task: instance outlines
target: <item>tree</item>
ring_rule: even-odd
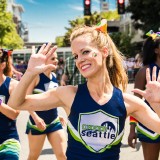
[[[17,33],[16,28],[16,26],[14,22],[13,23],[13,18],[12,14],[6,11],[6,7],[7,5],[6,0],[0,0],[0,47],[10,48],[14,49],[17,48],[21,48],[23,45],[23,41]]]
[[[132,14],[131,18],[134,22],[135,29],[140,29],[145,33],[152,29],[153,31],[157,32],[159,30],[160,24],[160,10],[159,12],[160,1],[158,0],[129,0],[129,5],[126,10],[128,11],[126,12],[131,12]]]
[[[100,20],[104,18],[108,20],[119,20],[120,16],[118,15],[117,11],[108,11],[110,12],[105,12],[99,13],[95,12],[90,16],[85,16],[81,18],[77,18],[74,20],[70,20],[69,23],[70,27],[66,28],[68,27],[65,28],[67,31],[64,36],[65,37],[58,37],[56,38],[56,42],[59,47],[69,47],[70,45],[70,43],[69,38],[72,31],[74,27],[76,27],[78,25],[84,25],[84,24],[89,26],[97,24]],[[120,51],[126,56],[129,57],[133,54],[132,51],[132,46],[131,42],[132,36],[129,36],[128,34],[117,32],[119,33],[114,33],[110,34],[111,37]]]
[[[114,11],[109,11],[108,14],[109,12],[109,16],[107,16],[107,13],[102,13],[102,15],[99,13],[95,12],[90,16],[85,16],[81,18],[79,18],[79,17],[74,20],[70,20],[69,23],[70,27],[65,27],[65,28],[67,31],[64,36],[64,38],[61,37],[60,39],[62,40],[60,42],[58,37],[58,39],[56,39],[57,46],[58,45],[60,47],[66,47],[70,46],[70,43],[69,38],[72,31],[74,27],[78,26],[79,25],[85,25],[89,26],[97,24],[102,18],[107,18],[105,19],[111,20],[115,19],[116,15],[116,12]],[[111,14],[112,12],[113,13],[112,15],[114,16],[111,16]]]

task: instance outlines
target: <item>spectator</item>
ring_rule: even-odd
[[[77,68],[75,64],[74,57],[68,57],[65,62],[64,72],[61,79],[61,86],[70,85],[76,85],[84,83],[86,80],[80,73]]]

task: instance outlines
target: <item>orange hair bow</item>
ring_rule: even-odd
[[[102,19],[101,22],[99,22],[95,28],[96,30],[106,34],[107,32],[107,20],[106,19]]]

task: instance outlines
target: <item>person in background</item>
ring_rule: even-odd
[[[28,134],[29,146],[29,153],[28,160],[37,160],[42,150],[46,137],[47,137],[49,142],[51,145],[54,152],[56,156],[57,160],[62,160],[66,159],[65,153],[66,151],[66,136],[61,124],[60,120],[58,116],[58,110],[56,109],[49,109],[51,110],[42,111],[30,112],[30,115],[29,120],[27,124],[26,134]],[[31,84],[28,90],[28,94],[32,94],[33,93],[35,94],[42,93],[53,88],[58,86],[58,84],[55,73],[53,71],[49,69],[37,76],[36,77]],[[56,66],[57,68],[58,61],[57,57],[57,53],[56,52],[47,60],[46,64],[52,64]],[[45,102],[44,105],[45,107]]]
[[[141,59],[142,53],[138,53],[135,57],[134,70],[134,76],[133,74],[135,80],[135,77],[137,73],[142,66],[142,57]]]
[[[4,49],[0,49],[0,159],[3,160],[19,160],[20,148],[19,136],[17,130],[16,123],[16,119],[19,114],[19,111],[16,110],[7,105],[8,100],[11,94],[17,85],[18,83],[19,82],[9,77],[12,77],[12,63],[11,65],[9,50]]]
[[[157,160],[159,159],[160,145],[160,135],[157,133],[156,133],[149,129],[132,117],[130,117],[130,132],[128,138],[128,144],[133,148],[135,148],[135,145],[137,141],[137,136],[138,136],[140,142],[141,142],[143,150],[144,160]],[[146,86],[146,70],[148,67],[152,71],[153,67],[156,66],[157,70],[156,78],[158,75],[158,73],[160,69],[160,34],[159,34],[151,31],[146,34],[150,36],[145,40],[143,47],[142,56],[143,65],[144,65],[138,72],[135,79],[135,83],[134,88],[138,88],[139,89],[144,90]],[[140,98],[145,98],[140,95],[136,93],[134,95]],[[156,37],[152,38],[153,34],[156,34]],[[145,99],[145,101],[149,106],[149,104]],[[150,72],[152,78],[152,72],[151,73]],[[137,135],[136,133],[136,128],[137,130]]]
[[[70,85],[76,85],[81,84],[85,82],[86,82],[86,80],[80,73],[77,68],[75,64],[74,57],[71,56],[67,58],[65,62],[64,71],[64,73],[63,74],[60,82],[61,86]]]
[[[126,66],[127,64],[127,71],[128,75],[129,83],[132,83],[134,79],[133,77],[134,69],[134,61],[133,63],[132,58],[128,58],[127,61]]]
[[[66,154],[67,156],[67,160],[98,160],[103,159],[118,160],[120,151],[121,142],[124,132],[125,123],[126,117],[130,115],[136,118],[149,128],[150,128],[156,132],[160,133],[160,120],[157,114],[150,109],[144,101],[133,95],[124,93],[128,83],[126,72],[123,66],[122,57],[106,30],[106,20],[104,19],[96,26],[89,27],[85,26],[78,27],[74,29],[70,37],[72,53],[76,63],[76,66],[82,75],[87,79],[86,83],[75,86],[73,85],[61,86],[41,94],[33,95],[26,95],[28,86],[38,74],[47,70],[48,68],[52,69],[56,67],[50,64],[46,66],[45,62],[53,55],[57,47],[51,47],[51,43],[43,45],[37,54],[32,54],[28,64],[28,68],[17,87],[20,91],[18,93],[14,92],[11,96],[8,104],[15,108],[26,110],[44,110],[59,107],[57,106],[62,106],[68,115],[68,145]],[[145,114],[146,119],[143,118]]]

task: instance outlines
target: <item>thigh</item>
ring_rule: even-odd
[[[158,160],[160,149],[160,142],[158,143],[151,143],[141,142],[142,144],[143,152],[144,156],[144,160]]]
[[[29,147],[30,153],[37,154],[39,155],[40,154],[43,147],[44,142],[45,140],[46,134],[36,135],[32,135],[30,132],[28,135]]]
[[[55,151],[53,152],[57,155],[64,154],[66,153],[67,142],[66,135],[63,129],[61,129],[56,131],[55,131],[48,134],[47,135],[49,141],[51,145],[53,150]]]

